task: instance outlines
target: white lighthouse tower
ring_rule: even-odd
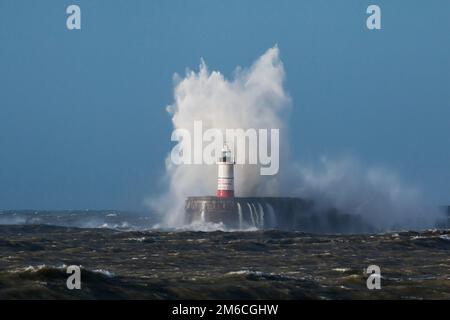
[[[223,148],[218,162],[217,161],[218,167],[218,186],[216,196],[222,198],[227,198],[234,197],[234,165],[235,163],[233,158],[232,160],[231,152],[228,148],[226,143]]]

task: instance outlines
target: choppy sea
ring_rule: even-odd
[[[0,299],[382,299],[450,299],[450,230],[440,229],[417,231],[406,230],[379,234],[313,234],[272,230],[230,231],[213,231],[163,230],[154,228],[155,222],[148,215],[126,213],[115,211],[89,211],[0,211]],[[67,275],[66,268],[70,265],[81,265],[81,290],[69,290],[66,285]],[[381,271],[381,290],[369,290],[366,284],[368,276],[366,270],[369,265],[378,265]]]

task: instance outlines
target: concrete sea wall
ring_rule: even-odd
[[[202,197],[188,197],[185,204],[186,219],[185,223],[200,222],[222,223],[227,227],[231,229],[245,229],[251,227],[262,229],[299,230],[299,231],[321,233],[338,233],[369,232],[374,231],[358,216],[352,215],[339,212],[333,209],[322,211],[316,208],[313,202],[299,198],[281,197],[246,197],[220,198],[212,196],[206,196]]]

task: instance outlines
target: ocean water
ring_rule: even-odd
[[[145,215],[106,211],[36,212],[32,211],[1,211],[0,216],[0,299],[380,299],[450,299],[450,231],[445,229],[356,235],[324,235],[268,230],[234,231],[181,231],[152,229],[155,222]],[[66,268],[70,265],[82,265],[81,290],[68,290],[66,286],[67,275]],[[381,270],[381,290],[368,290],[366,268],[370,265],[378,265]]]

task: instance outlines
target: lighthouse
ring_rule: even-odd
[[[231,152],[226,145],[224,145],[217,163],[218,167],[218,186],[216,196],[220,198],[229,198],[234,197],[234,165],[235,163],[233,158],[232,160]]]

